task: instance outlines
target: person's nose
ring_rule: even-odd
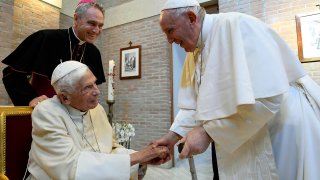
[[[93,32],[97,34],[100,34],[101,30],[102,29],[98,26],[96,26],[93,28]]]
[[[174,41],[174,38],[170,37],[170,35],[167,35],[167,40],[171,45]]]
[[[100,91],[97,85],[95,84],[94,86],[93,95],[97,96],[98,95],[100,94]]]

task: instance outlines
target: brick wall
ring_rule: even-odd
[[[296,54],[298,53],[297,46],[297,39],[296,30],[295,15],[297,14],[318,11],[320,10],[316,6],[317,2],[313,0],[219,0],[219,12],[228,12],[233,11],[240,12],[252,15],[260,19],[271,26],[275,31],[279,33],[281,37],[285,40]],[[313,62],[311,63],[302,63],[305,69],[312,78],[320,85],[320,62]]]
[[[132,148],[139,149],[143,146],[147,145],[151,140],[158,138],[165,134],[170,126],[171,118],[171,98],[170,75],[170,51],[169,46],[164,35],[160,30],[158,16],[148,18],[105,30],[102,38],[104,42],[102,47],[103,61],[106,73],[108,70],[108,60],[112,59],[116,62],[115,90],[114,121],[125,121],[133,124],[136,130],[136,135],[132,141]],[[119,70],[120,48],[128,47],[128,41],[132,41],[134,45],[142,45],[141,68],[142,70],[141,79],[119,80]],[[103,90],[106,94],[107,89]]]
[[[14,0],[13,27],[13,48],[17,47],[21,42],[23,40],[29,35],[34,32],[41,29],[55,29],[59,28],[59,16],[60,14],[59,9],[52,6],[48,4],[38,0]]]
[[[4,58],[12,51],[11,44],[12,34],[13,36],[12,27],[13,23],[11,18],[9,18],[13,16],[13,2],[8,0],[9,1],[1,1],[0,4],[0,32],[1,30],[0,37],[0,57],[1,61]],[[11,102],[6,92],[3,84],[1,80],[0,86],[0,104],[6,105],[10,103]],[[0,80],[3,77],[2,72],[4,66],[1,62],[0,65],[0,71],[1,69],[0,76]]]
[[[0,2],[0,31],[1,29],[0,38],[0,59],[2,60],[14,50],[27,36],[36,31],[40,29],[49,28],[59,28],[59,9],[56,8],[48,4],[38,0],[4,0]],[[1,80],[0,87],[0,104],[11,104],[11,101],[8,96]],[[0,76],[2,80],[2,71],[5,66],[4,64],[0,63],[1,74]]]

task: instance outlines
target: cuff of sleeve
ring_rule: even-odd
[[[92,152],[84,151],[82,152],[81,152],[78,160],[76,172],[75,179],[81,180],[82,179],[129,179],[130,177],[130,156],[127,154],[108,154]]]
[[[172,125],[170,129],[170,131],[172,131],[183,137],[187,135],[187,133],[192,129],[189,129],[182,127]]]

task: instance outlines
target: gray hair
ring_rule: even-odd
[[[78,5],[75,10],[75,14],[76,14],[81,18],[83,17],[89,8],[93,7],[101,11],[104,17],[105,11],[102,5],[101,5],[97,3],[90,2],[88,3],[83,3]]]
[[[65,92],[71,94],[75,92],[76,92],[77,88],[76,85],[81,79],[89,69],[87,66],[83,66],[79,68],[72,71],[71,72],[60,79],[53,84],[52,85],[56,93],[56,94],[60,94],[61,92]]]

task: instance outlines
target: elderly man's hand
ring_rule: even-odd
[[[169,152],[172,152],[173,148],[173,146],[177,143],[180,138],[181,140],[181,136],[180,136],[174,132],[173,131],[169,131],[168,133],[159,139],[155,140],[150,143],[151,146],[155,148],[159,146],[166,146],[169,150]],[[157,165],[162,164],[170,160],[171,158],[171,153],[170,153],[164,158],[155,158],[148,162],[148,164]]]
[[[195,128],[187,134],[187,136],[181,139],[178,143],[185,143],[181,153],[180,152],[179,158],[183,159],[184,158],[190,157],[190,156],[202,153],[208,148],[209,144],[213,141],[209,135],[208,135],[203,127],[197,127]]]
[[[34,107],[39,103],[44,100],[48,99],[49,98],[45,95],[42,95],[33,99],[29,102],[29,106]]]
[[[170,149],[169,150],[173,149],[173,146],[177,143],[180,138],[181,140],[181,136],[180,136],[174,132],[173,131],[169,131],[168,133],[159,139],[152,141],[151,143],[153,147],[162,146],[166,146]]]
[[[154,162],[151,160],[157,159],[157,161],[165,161],[169,155],[169,149],[165,146],[161,146],[153,147],[151,144],[143,149],[130,155],[131,161],[131,165],[133,165],[137,163],[142,164],[146,164]]]

